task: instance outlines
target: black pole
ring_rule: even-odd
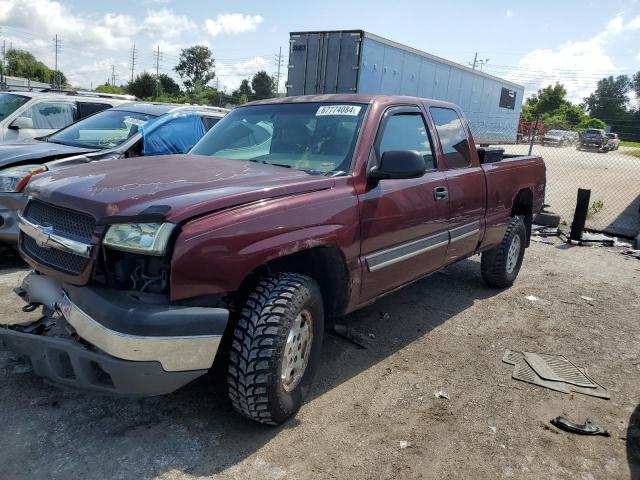
[[[577,202],[573,220],[571,227],[570,239],[576,241],[581,241],[582,237],[582,233],[584,229],[588,212],[590,200],[590,195],[591,191],[588,189],[578,189],[577,198]]]

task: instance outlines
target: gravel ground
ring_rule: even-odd
[[[362,349],[334,335],[327,335],[322,362],[311,397],[294,420],[276,429],[246,422],[233,412],[213,376],[204,378],[169,396],[140,400],[97,398],[60,391],[42,382],[6,351],[0,350],[0,479],[92,479],[297,478],[526,478],[589,479],[640,478],[640,262],[613,248],[565,246],[556,239],[533,242],[516,285],[505,291],[489,289],[481,283],[477,258],[464,261],[385,298],[348,318],[375,335],[370,349]],[[611,400],[554,392],[510,379],[513,367],[500,362],[505,349],[561,353],[583,367],[610,392]],[[20,304],[9,291],[25,273],[18,260],[6,258],[0,278],[0,299],[8,315],[18,320]],[[588,418],[610,430],[611,437],[581,437],[557,430],[548,421],[559,414],[581,422]],[[436,398],[434,392],[445,390],[450,398]]]
[[[602,201],[601,208],[590,215],[587,224],[591,229],[604,230],[613,234],[634,237],[640,233],[640,158],[625,155],[626,151],[635,150],[629,147],[621,147],[616,151],[605,153],[578,151],[573,146],[561,147],[534,145],[533,153],[544,158],[547,169],[547,189],[545,199],[553,211],[560,214],[565,222],[570,225],[574,214],[578,188],[591,189],[591,203]],[[504,145],[506,153],[523,154],[528,153],[528,145]]]

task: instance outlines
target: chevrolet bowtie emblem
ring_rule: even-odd
[[[37,230],[36,234],[33,238],[37,245],[42,248],[52,248],[48,244],[50,237],[53,232],[53,227],[49,226],[37,226],[36,229]]]

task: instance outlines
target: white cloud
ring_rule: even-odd
[[[534,50],[519,60],[515,69],[511,70],[505,77],[524,86],[527,96],[548,85],[557,82],[563,83],[567,89],[569,99],[577,103],[593,91],[598,80],[605,76],[624,72],[622,68],[617,67],[607,53],[606,46],[613,39],[633,30],[640,29],[640,15],[625,23],[622,14],[618,14],[607,23],[604,30],[585,40],[565,42],[556,49],[538,49]]]
[[[197,27],[195,23],[190,20],[185,16],[181,16],[174,14],[172,10],[168,9],[162,9],[155,11],[149,11],[140,28],[140,32],[153,37],[159,37],[167,39],[175,38],[185,31],[190,30],[195,30]]]
[[[205,27],[208,33],[214,37],[222,33],[229,34],[236,34],[251,31],[255,31],[258,25],[263,22],[263,17],[259,15],[245,15],[238,13],[233,13],[229,14],[219,14],[215,20],[210,19],[206,19],[205,23]]]
[[[509,18],[513,17],[514,13],[511,9],[507,9],[505,13],[505,17],[508,18]]]
[[[220,63],[216,65],[216,72],[221,88],[228,90],[236,89],[244,78],[248,78],[260,70],[267,70],[272,64],[271,60],[261,56],[257,56],[248,60],[231,64]]]

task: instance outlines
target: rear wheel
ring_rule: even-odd
[[[482,253],[481,261],[481,272],[483,280],[489,285],[495,287],[503,288],[511,286],[515,280],[521,267],[524,255],[526,243],[526,229],[523,221],[521,217],[514,217],[511,221],[503,238],[500,244],[492,249]]]
[[[245,417],[265,424],[281,424],[296,413],[308,392],[318,361],[324,328],[324,317],[322,297],[319,287],[315,281],[307,276],[290,273],[278,273],[259,280],[241,312],[235,330],[229,358],[227,385],[229,397],[234,408]]]

